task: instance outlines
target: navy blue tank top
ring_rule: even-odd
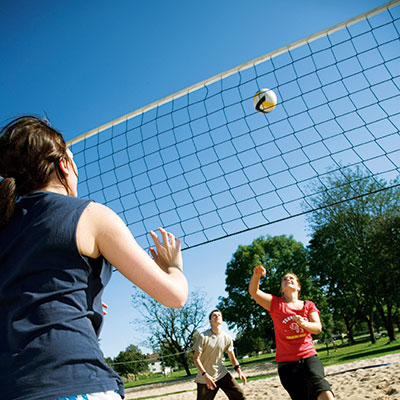
[[[98,337],[103,321],[101,295],[112,274],[112,266],[102,258],[90,259],[81,255],[78,250],[76,240],[76,230],[80,215],[91,201],[48,192],[38,191],[20,199],[10,223],[0,231],[0,398],[10,400],[47,400],[87,393],[116,390],[123,396],[123,381],[106,363],[98,344]]]

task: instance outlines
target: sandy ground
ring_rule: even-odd
[[[326,376],[335,394],[337,399],[355,400],[368,399],[381,400],[385,399],[400,400],[400,353],[338,365],[325,367]],[[126,400],[144,398],[152,396],[152,400],[196,400],[196,385],[191,377],[190,380],[184,380],[180,382],[157,384],[145,387],[126,389]],[[281,385],[278,376],[274,377],[251,381],[244,387],[247,400],[262,400],[270,399],[277,400],[290,399]],[[266,363],[242,369],[247,377],[267,374],[276,372],[276,365]],[[220,390],[215,398],[217,400],[227,399],[226,395]]]

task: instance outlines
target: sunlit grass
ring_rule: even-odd
[[[375,344],[370,343],[368,339],[358,339],[356,344],[351,346],[338,346],[335,352],[330,345],[329,355],[325,347],[321,347],[317,348],[320,359],[325,366],[346,363],[358,360],[373,358],[400,352],[400,341],[398,340],[389,344],[387,338],[384,337],[377,340]]]

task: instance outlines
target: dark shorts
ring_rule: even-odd
[[[317,355],[294,362],[282,362],[278,363],[278,371],[281,383],[289,394],[292,400],[315,400],[322,391],[332,391],[330,386],[325,378],[323,365]]]
[[[208,389],[206,384],[197,383],[197,400],[210,400],[214,399],[219,389],[222,389],[227,396],[231,400],[244,400],[245,398],[244,392],[237,382],[229,372],[223,377],[216,382],[215,381],[217,388],[213,390]]]

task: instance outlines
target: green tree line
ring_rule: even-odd
[[[317,189],[311,205],[315,211],[308,218],[312,238],[307,247],[293,238],[285,236],[256,238],[249,246],[239,246],[226,268],[226,297],[220,297],[219,306],[229,327],[238,330],[237,345],[241,354],[274,348],[274,333],[271,317],[248,296],[247,290],[254,266],[261,264],[266,268],[267,275],[261,284],[261,289],[279,296],[280,280],[284,273],[291,271],[298,275],[302,284],[302,296],[315,302],[320,311],[324,330],[320,337],[322,338],[345,332],[350,341],[354,343],[354,330],[365,325],[369,331],[371,342],[375,342],[375,331],[384,329],[390,341],[396,340],[395,325],[399,325],[400,292],[398,286],[400,279],[400,193],[398,181],[388,182],[369,177],[359,171],[346,170],[339,176],[327,178]]]
[[[220,297],[218,306],[230,328],[237,330],[236,347],[240,355],[274,349],[274,333],[272,320],[266,311],[257,305],[248,293],[248,286],[254,266],[262,264],[268,272],[260,284],[262,290],[280,296],[281,277],[288,272],[295,272],[302,284],[301,297],[314,301],[321,312],[323,331],[317,338],[324,339],[345,333],[352,344],[357,330],[367,329],[373,344],[377,332],[385,331],[390,342],[396,340],[395,327],[400,328],[400,291],[398,287],[400,280],[400,188],[398,180],[387,182],[382,179],[372,178],[358,170],[342,170],[335,178],[330,175],[312,191],[317,194],[305,205],[316,211],[308,214],[310,240],[307,247],[290,236],[261,236],[248,245],[239,246],[226,267],[226,297]],[[149,334],[149,344],[160,357],[164,366],[184,369],[189,376],[193,363],[190,352],[197,333],[209,325],[206,319],[208,304],[205,294],[200,291],[191,292],[186,306],[179,310],[165,308],[139,290],[135,290],[132,302],[139,315],[133,324]],[[147,371],[148,364],[139,361],[147,357],[133,344],[113,360],[108,360],[121,375],[138,374]]]

